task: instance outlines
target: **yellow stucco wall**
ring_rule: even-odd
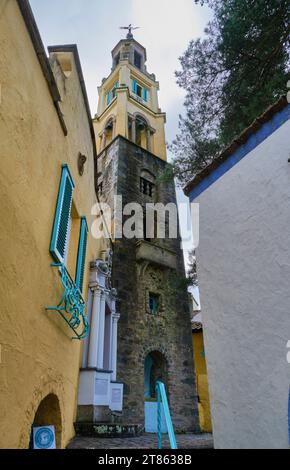
[[[196,381],[197,391],[199,398],[199,402],[198,406],[199,410],[200,425],[202,432],[212,432],[212,428],[209,395],[206,363],[204,351],[203,331],[192,333],[192,338],[193,344],[195,365],[196,377]]]
[[[95,204],[93,146],[79,82],[74,63],[70,77],[66,79],[59,68],[57,72],[59,85],[63,101],[61,105],[69,136],[64,136],[50,93],[20,11],[15,0],[10,0],[0,4],[0,41],[1,45],[0,64],[1,101],[0,106],[0,154],[1,160],[0,183],[0,216],[1,220],[0,261],[1,282],[0,287],[1,308],[0,313],[1,320],[0,339],[1,352],[0,375],[0,448],[28,448],[30,431],[38,405],[49,394],[55,394],[59,400],[62,422],[61,448],[65,446],[74,435],[73,423],[75,418],[79,370],[81,355],[81,342],[71,340],[72,332],[58,315],[46,313],[45,307],[58,303],[62,292],[60,278],[56,270],[50,267],[51,259],[49,248],[60,179],[62,163],[68,164],[76,186],[73,197],[75,215],[87,217],[89,229],[91,225],[91,207]],[[89,262],[97,258],[100,251],[100,244],[89,236],[87,251],[84,286],[88,286]],[[83,177],[79,177],[77,165],[79,151],[88,157]],[[78,233],[71,235],[70,257],[77,248]],[[88,288],[84,288],[84,296]]]

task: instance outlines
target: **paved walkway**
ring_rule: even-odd
[[[69,444],[68,449],[100,449],[104,450],[115,449],[157,449],[157,435],[145,434],[143,436],[132,438],[113,438],[105,439],[95,438],[77,437]],[[179,449],[213,449],[213,440],[211,434],[201,434],[199,435],[191,434],[176,435],[177,444]],[[163,441],[163,448],[170,448],[169,442],[167,436],[164,436]]]

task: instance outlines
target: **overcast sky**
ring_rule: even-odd
[[[97,109],[97,86],[101,84],[102,78],[109,75],[111,67],[111,50],[125,34],[119,27],[131,23],[142,28],[134,32],[135,39],[147,49],[147,66],[149,73],[155,73],[160,83],[160,106],[167,114],[166,136],[168,143],[172,141],[176,134],[178,127],[178,116],[183,110],[184,93],[176,84],[174,73],[179,67],[178,59],[186,49],[190,40],[203,35],[203,30],[210,17],[210,12],[207,8],[195,5],[194,0],[40,0],[30,0],[43,41],[45,45],[66,44],[76,43],[78,47],[88,94],[93,116]],[[178,200],[185,200],[184,196],[178,191]]]

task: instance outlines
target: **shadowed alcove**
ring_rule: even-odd
[[[62,431],[62,422],[60,406],[58,397],[54,394],[49,394],[41,401],[36,412],[33,423],[33,427],[46,426],[50,425],[55,427],[56,441],[56,445],[57,449],[61,449]]]

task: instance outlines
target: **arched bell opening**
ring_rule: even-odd
[[[138,114],[128,119],[128,135],[129,139],[141,147],[151,152],[152,150],[152,136],[154,132],[145,118]]]
[[[111,120],[110,118],[105,126],[105,127],[101,136],[101,148],[102,150],[111,143],[114,138],[114,120],[112,117]]]
[[[144,118],[138,116],[136,119],[136,144],[146,149],[147,149],[147,139],[148,125]]]

